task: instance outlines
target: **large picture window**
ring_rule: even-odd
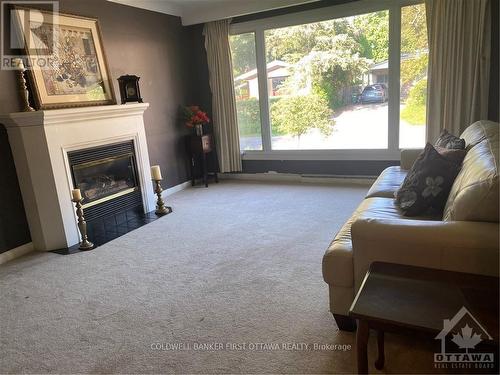
[[[268,79],[274,79],[275,74],[282,77],[282,83],[269,93],[269,103],[273,150],[314,149],[387,149],[388,101],[388,88],[387,84],[388,62],[389,21],[388,10],[368,14],[282,28],[265,30],[265,38]]]
[[[387,2],[381,1],[378,9],[374,0],[365,4],[374,11],[366,12],[367,7],[362,4],[333,7],[331,18],[325,17],[327,11],[304,14],[302,23],[300,13],[272,19],[233,25],[231,43],[241,148],[244,152],[259,151],[270,154],[276,150],[282,158],[286,151],[303,151],[325,152],[364,157],[363,150],[380,153],[381,158],[402,148],[423,147],[425,137],[425,122],[427,59],[428,52],[425,5],[403,0],[384,6]]]

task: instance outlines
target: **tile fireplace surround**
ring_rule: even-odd
[[[146,102],[137,104],[117,105],[12,113],[0,116],[0,122],[6,126],[34,247],[38,251],[48,251],[72,246],[80,242],[74,205],[71,201],[71,192],[73,185],[67,152],[126,141],[133,140],[136,154],[137,171],[145,213],[151,211],[155,208],[155,197],[152,190],[149,158],[144,127],[143,113],[149,107]]]

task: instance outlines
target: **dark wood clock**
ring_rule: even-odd
[[[139,86],[139,81],[140,77],[133,75],[124,75],[118,78],[121,99],[121,103],[124,104],[128,102],[137,102],[142,103],[143,99],[141,98]]]

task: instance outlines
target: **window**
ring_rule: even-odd
[[[415,148],[422,147],[425,142],[427,81],[428,52],[427,31],[426,25],[425,4],[412,5],[401,8],[401,41],[400,100],[401,104],[400,109],[400,137],[399,144],[401,148]]]
[[[397,0],[389,6],[387,1],[371,0],[282,16],[232,25],[231,44],[241,146],[242,150],[259,150],[268,156],[285,157],[284,152],[314,152],[315,156],[330,155],[353,159],[376,155],[382,160],[394,159],[399,156],[398,147],[423,147],[425,132],[425,101],[428,51],[425,6],[408,0]],[[245,157],[257,157],[256,153],[246,153]]]
[[[268,77],[278,71],[280,75],[286,77],[280,87],[269,100],[273,150],[316,149],[387,149],[387,126],[388,122],[387,103],[388,97],[387,88],[380,86],[369,86],[375,82],[379,82],[380,76],[387,75],[388,65],[388,10],[374,13],[282,28],[265,30],[265,38],[267,71]]]
[[[233,72],[237,112],[238,123],[240,138],[240,148],[242,151],[255,150],[262,150],[262,143],[260,113],[258,76],[256,64],[255,33],[245,33],[236,35],[230,36],[230,42],[232,53]]]

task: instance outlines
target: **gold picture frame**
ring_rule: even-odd
[[[37,109],[51,109],[116,104],[114,92],[103,47],[101,35],[97,19],[22,7],[14,7],[10,10],[15,14],[11,19],[15,20],[18,36],[24,48],[25,60],[31,92]]]

